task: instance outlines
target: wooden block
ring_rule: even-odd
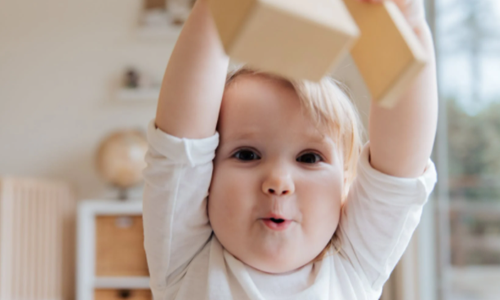
[[[121,300],[125,299],[132,300],[152,300],[152,294],[150,290],[142,289],[96,289],[94,295],[94,300]]]
[[[235,60],[246,63],[253,67],[294,79],[306,79],[314,81],[318,81],[331,70],[336,63],[347,53],[359,35],[359,31],[342,0],[210,0],[210,8],[216,24],[221,40],[227,54]]]
[[[96,266],[95,270],[96,276],[110,277],[119,276],[149,276],[145,252],[143,244],[144,242],[143,233],[142,216],[96,216]]]
[[[393,107],[401,95],[409,86],[426,64],[426,55],[423,47],[395,3],[386,0],[383,4],[362,3],[357,0],[343,0],[361,31],[361,35],[351,50],[351,54],[373,98],[380,106],[388,108]]]

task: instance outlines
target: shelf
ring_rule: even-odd
[[[122,101],[128,102],[141,101],[157,101],[159,96],[160,91],[159,88],[137,89],[131,89],[123,88],[118,91],[117,98]]]
[[[149,289],[149,277],[96,277],[94,283],[94,288],[115,289],[125,288],[134,289]]]
[[[177,39],[181,32],[182,26],[170,25],[163,26],[144,26],[139,28],[137,33],[140,38],[149,39],[154,39],[174,41]]]
[[[500,252],[500,236],[496,235],[474,236],[465,236],[461,235],[459,239],[461,245],[467,249],[472,250],[487,250],[491,251]]]
[[[112,216],[140,216],[142,213],[142,201],[139,199],[128,201],[123,201],[107,199],[92,199],[78,202],[77,217],[77,294],[76,300],[85,300],[94,299],[95,290],[130,289],[149,290],[149,277],[144,270],[147,270],[147,262],[144,256],[142,259],[143,263],[141,267],[142,272],[130,272],[122,274],[138,274],[135,276],[111,276],[107,275],[101,276],[97,275],[98,260],[101,255],[97,253],[97,249],[101,249],[102,242],[102,237],[98,232],[102,232],[102,220],[101,216],[107,217]],[[143,237],[140,243],[137,238],[133,238],[133,247],[143,248]],[[126,254],[131,259],[138,259],[136,255]],[[132,236],[126,231],[127,238]],[[116,273],[105,273],[108,274],[121,274],[118,272]],[[119,244],[120,240],[115,240]],[[138,270],[134,265],[134,270]],[[111,297],[108,299],[117,299]]]
[[[470,295],[476,295],[477,297],[472,296],[466,299],[498,299],[498,295],[500,294],[500,287],[498,284],[498,279],[500,276],[500,267],[491,265],[489,266],[476,266],[452,267],[445,271],[448,281],[454,286],[456,290],[461,291]],[[484,297],[481,295],[486,295],[487,293],[490,297]]]

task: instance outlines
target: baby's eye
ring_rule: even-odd
[[[323,161],[322,157],[319,155],[315,153],[305,153],[297,158],[297,162],[307,163],[309,164],[313,164],[318,162]]]
[[[246,149],[242,149],[233,154],[233,158],[234,157],[239,160],[246,161],[250,161],[260,159],[260,158],[254,151]]]

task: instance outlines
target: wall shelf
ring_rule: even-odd
[[[94,284],[94,288],[117,289],[129,288],[134,289],[149,289],[149,277],[145,277],[139,276],[141,277],[95,277]]]
[[[135,88],[137,89],[129,88],[122,88],[118,91],[117,96],[118,100],[125,102],[148,101],[157,101],[159,96],[160,90],[159,88]]]
[[[144,39],[153,39],[158,40],[175,41],[181,33],[182,26],[170,25],[168,26],[143,26],[138,28],[137,34],[139,38]]]

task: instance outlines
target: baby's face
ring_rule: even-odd
[[[221,139],[214,163],[214,172],[209,194],[208,208],[210,221],[215,234],[221,243],[232,255],[253,268],[270,273],[282,273],[300,268],[315,258],[324,249],[338,226],[343,182],[343,162],[339,154],[338,147],[331,138],[322,135],[301,109],[298,97],[292,88],[272,79],[256,75],[241,75],[226,91],[221,108],[219,131]],[[269,218],[282,219],[275,222]]]

